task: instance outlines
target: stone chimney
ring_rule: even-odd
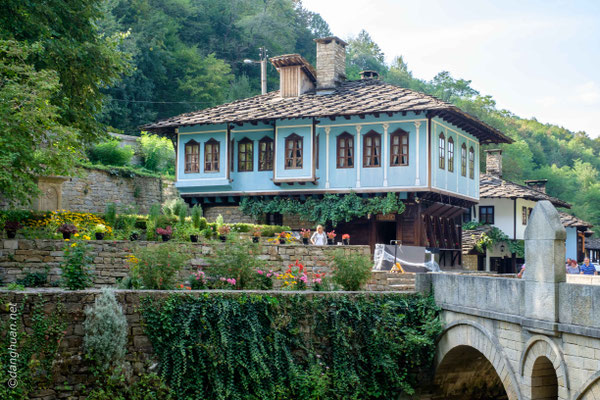
[[[543,193],[546,193],[546,184],[548,180],[546,179],[541,179],[539,180],[527,180],[526,179],[525,184],[533,189]]]
[[[325,92],[333,90],[343,82],[346,78],[345,65],[346,57],[345,48],[347,43],[337,37],[333,36],[314,40],[317,44],[317,92]]]
[[[490,150],[484,150],[487,154],[486,161],[486,174],[492,176],[500,178],[502,177],[502,149],[492,149]]]
[[[308,61],[298,54],[291,54],[270,58],[270,61],[280,74],[280,96],[284,98],[291,97],[297,97],[309,91],[314,90],[316,79],[316,72],[312,66]]]
[[[364,70],[360,72],[361,81],[362,80],[371,79],[375,79],[375,80],[379,79],[379,74],[377,71],[371,70]]]

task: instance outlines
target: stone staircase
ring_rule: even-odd
[[[387,283],[389,290],[404,291],[415,291],[415,273],[406,273],[402,274],[396,273],[387,274]]]

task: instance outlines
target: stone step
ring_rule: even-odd
[[[397,285],[390,285],[388,286],[390,290],[399,291],[414,291],[415,289],[415,285],[401,285],[395,284]]]
[[[415,280],[415,278],[413,277],[395,277],[393,278],[387,278],[388,285],[389,284],[400,284],[404,283],[409,284],[414,284]]]

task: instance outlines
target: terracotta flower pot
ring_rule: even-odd
[[[100,232],[96,232],[95,235],[96,240],[103,240],[104,238],[105,233]]]

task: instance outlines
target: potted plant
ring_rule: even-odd
[[[8,239],[14,239],[16,236],[17,231],[21,228],[22,228],[22,225],[17,221],[7,221],[4,226],[7,236]]]
[[[171,226],[167,226],[166,228],[158,228],[156,229],[156,233],[159,235],[161,235],[162,239],[164,242],[169,241],[173,232]]]
[[[131,241],[135,241],[139,239],[140,236],[138,231],[137,230],[133,230],[130,235],[130,239]]]
[[[254,243],[259,243],[261,234],[262,232],[260,227],[255,227],[253,231],[253,235],[252,240]]]
[[[290,235],[290,234],[284,231],[282,232],[280,232],[277,236],[277,238],[280,244],[285,244],[289,241]]]
[[[194,243],[197,243],[199,239],[199,235],[198,232],[194,231],[191,231],[189,235],[190,241]]]
[[[222,225],[218,227],[218,229],[219,237],[222,242],[226,242],[227,238],[227,236],[230,232],[230,227],[227,225]]]
[[[350,235],[348,234],[344,234],[343,233],[342,238],[343,245],[349,245],[350,243]]]
[[[61,225],[60,225],[58,229],[56,230],[60,233],[62,233],[64,239],[70,239],[72,234],[74,234],[78,232],[78,230],[74,224],[69,224],[65,223]]]
[[[106,226],[103,224],[97,224],[94,229],[95,231],[95,236],[96,240],[103,240],[107,229],[106,230]]]
[[[301,229],[301,231],[302,241],[304,245],[308,245],[309,243],[310,233],[311,233],[309,229]]]
[[[334,240],[336,236],[335,230],[330,231],[332,232],[327,232],[328,241],[327,239],[328,245],[335,245]]]

